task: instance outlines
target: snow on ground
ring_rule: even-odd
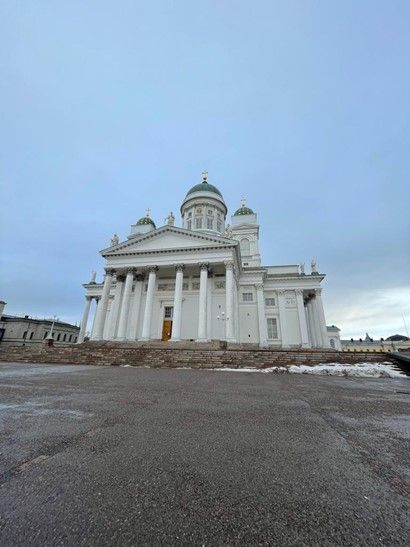
[[[284,367],[274,367],[262,369],[248,368],[217,368],[212,370],[230,372],[228,371],[243,372],[276,373],[285,373],[323,375],[349,377],[362,377],[389,378],[406,377],[403,373],[390,363],[364,363],[350,364],[332,363],[320,364],[312,366],[302,365],[292,365],[288,368]]]

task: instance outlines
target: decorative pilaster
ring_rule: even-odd
[[[207,341],[207,292],[208,270],[208,264],[203,262],[200,266],[200,282],[199,299],[198,322],[198,336],[197,341]]]
[[[289,347],[289,337],[287,321],[286,313],[285,300],[285,290],[278,290],[277,292],[278,296],[278,300],[279,316],[281,336],[282,346],[283,348]]]
[[[175,266],[176,274],[175,283],[174,302],[173,317],[172,328],[171,341],[179,341],[181,338],[182,310],[182,294],[183,286],[184,264],[178,264]]]
[[[95,340],[96,322],[98,314],[98,312],[99,304],[101,299],[99,296],[95,296],[94,299],[96,304],[95,306],[95,310],[94,314],[92,327],[91,332],[91,340]]]
[[[234,265],[232,261],[225,261],[226,273],[226,341],[235,341],[234,326],[234,306],[233,297],[234,275],[233,271]]]
[[[269,345],[267,340],[268,336],[267,331],[267,327],[265,311],[264,290],[263,284],[256,284],[257,302],[258,317],[259,333],[259,345],[263,347]]]
[[[312,332],[311,326],[310,311],[309,300],[307,299],[305,303],[305,308],[307,327],[308,331],[309,341],[310,347],[314,347],[313,337]]]
[[[86,329],[88,321],[89,313],[92,300],[92,296],[86,296],[86,301],[81,322],[81,326],[79,334],[77,341],[77,343],[83,343],[86,332]]]
[[[134,276],[135,268],[128,268],[127,271],[126,278],[123,295],[122,299],[118,324],[117,340],[126,340],[126,331],[132,288]]]
[[[296,298],[298,313],[302,348],[309,348],[309,338],[306,318],[305,311],[303,296],[303,290],[299,289],[295,290]]]
[[[114,270],[112,269],[106,269],[106,273],[100,302],[97,309],[96,325],[95,330],[95,340],[101,340],[103,337],[104,328],[107,311],[109,295],[111,287]]]
[[[148,285],[145,306],[143,322],[141,341],[150,339],[152,312],[154,298],[156,279],[156,273],[158,270],[158,266],[153,266],[149,268]]]

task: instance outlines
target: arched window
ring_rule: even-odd
[[[47,337],[48,333],[48,331],[45,331],[43,338],[44,339]]]
[[[250,242],[247,238],[243,238],[240,242],[240,246],[242,255],[247,256],[251,255],[250,254]]]
[[[335,349],[335,344],[334,339],[330,339],[330,344],[331,348]]]
[[[57,341],[60,341],[61,333],[58,333],[57,337]]]
[[[66,334],[64,334],[63,339],[63,341],[66,341]]]
[[[35,331],[31,332],[30,336],[30,340],[33,339],[34,332]]]

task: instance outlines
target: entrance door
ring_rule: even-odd
[[[172,329],[173,307],[174,306],[165,306],[164,309],[164,316],[162,332],[162,341],[168,341],[171,337]]]

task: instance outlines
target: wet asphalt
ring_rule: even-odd
[[[0,546],[109,545],[405,545],[410,543],[409,514],[410,383],[408,379],[351,379],[279,374],[53,365],[0,364]]]

